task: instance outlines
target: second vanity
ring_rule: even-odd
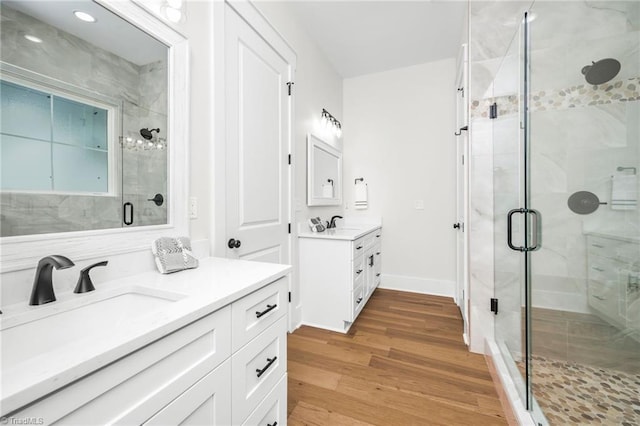
[[[202,424],[286,424],[286,363],[287,303],[289,266],[227,259],[202,259],[199,268],[166,275],[150,272],[96,286],[96,291],[80,295],[62,295],[57,302],[25,309],[7,307],[2,316],[2,342],[3,346],[1,415],[12,419],[34,419],[37,424]]]
[[[328,229],[323,232],[299,232],[299,249],[301,302],[304,307],[302,322],[308,325],[345,333],[347,332],[360,313],[375,289],[380,284],[382,251],[381,245],[382,231],[380,224],[348,228]]]

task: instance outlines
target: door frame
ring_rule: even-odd
[[[209,153],[210,165],[209,181],[213,183],[210,190],[211,209],[209,213],[209,247],[211,256],[226,257],[226,152],[225,73],[225,8],[230,7],[269,44],[288,64],[288,81],[295,81],[297,56],[294,50],[256,7],[248,0],[213,2],[213,30],[211,35],[213,39],[211,46],[213,50],[212,79],[210,98],[213,104],[214,140]],[[294,252],[297,248],[295,237],[295,211],[294,207],[295,175],[293,160],[288,168],[289,179],[287,216],[292,230],[288,235],[289,252],[287,261],[293,266],[289,281],[289,292],[293,288],[298,276],[297,266],[293,264]],[[289,122],[286,134],[290,156],[295,159],[295,145],[293,139],[293,131],[295,120],[294,107],[295,89],[288,98]],[[289,332],[295,328],[293,303],[289,303]]]
[[[468,80],[468,46],[466,43],[461,45],[457,61],[456,84],[455,88],[456,92],[456,155],[455,159],[456,177],[456,222],[460,221],[461,228],[456,231],[462,233],[462,247],[460,247],[460,237],[456,234],[456,288],[455,299],[463,317],[463,336],[464,342],[468,347],[470,340],[470,330],[469,321],[470,317],[469,278],[469,233],[467,227],[469,220],[469,165],[470,161],[469,148],[469,110],[470,106],[468,100],[469,87]]]

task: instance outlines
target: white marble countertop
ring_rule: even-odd
[[[95,283],[96,291],[83,294],[58,294],[58,301],[40,306],[29,306],[25,303],[4,307],[0,320],[3,333],[22,315],[32,315],[35,310],[38,316],[48,317],[60,311],[63,305],[68,312],[70,304],[86,305],[86,298],[96,298],[118,290],[143,286],[151,291],[177,293],[183,298],[143,314],[137,313],[130,321],[121,319],[88,335],[76,336],[69,342],[44,353],[37,353],[9,363],[2,359],[2,368],[0,408],[3,415],[17,409],[122,357],[282,277],[291,270],[291,266],[220,258],[201,258],[199,268],[166,275],[153,271],[109,282]],[[9,350],[10,345],[22,344],[9,338],[0,340],[4,350]],[[19,336],[26,342],[29,336]]]
[[[303,238],[329,239],[340,240],[346,240],[353,241],[374,230],[381,228],[380,224],[373,224],[369,225],[352,226],[341,228],[342,227],[337,228],[327,229],[322,232],[313,232],[308,229],[303,231],[299,232],[298,237]]]
[[[636,243],[640,243],[640,235],[633,232],[625,233],[622,231],[602,231],[591,231],[585,232],[585,235],[590,236],[613,239],[629,242]]]

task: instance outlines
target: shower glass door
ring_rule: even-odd
[[[513,213],[509,216],[509,212],[524,206],[524,163],[523,158],[524,128],[523,106],[522,102],[524,58],[523,53],[524,27],[514,34],[506,54],[502,59],[492,86],[492,92],[488,103],[495,106],[486,121],[493,140],[494,238],[494,296],[497,301],[498,313],[495,318],[495,339],[524,405],[528,399],[526,380],[528,368],[526,352],[525,280],[527,273],[523,252],[511,250],[506,243],[510,237],[513,245],[523,246],[523,214]],[[507,218],[511,217],[511,227],[508,226]]]
[[[539,211],[542,219],[543,240],[539,250],[532,252],[528,285],[531,297],[529,306],[530,382],[531,393],[550,424],[640,424],[640,288],[640,219],[638,207],[638,184],[640,129],[640,2],[620,1],[600,2],[536,1],[530,10],[528,57],[530,61],[527,126],[530,136],[530,188],[523,188],[530,199],[529,207]]]
[[[494,234],[495,297],[500,302],[495,324],[495,338],[522,399],[537,424],[640,424],[640,231],[639,197],[640,146],[640,2],[611,1],[598,8],[589,2],[536,2],[528,9],[493,82],[491,102],[497,104],[497,117],[488,120],[493,142]]]

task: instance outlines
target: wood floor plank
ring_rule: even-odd
[[[347,335],[304,326],[288,336],[289,384],[288,407],[289,423],[293,425],[426,425],[502,425],[507,423],[484,358],[480,355],[470,353],[462,341],[462,322],[457,306],[448,298],[377,289]]]

